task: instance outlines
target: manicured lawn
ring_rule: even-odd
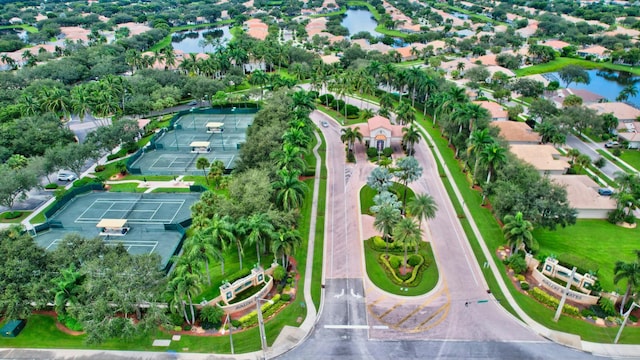
[[[639,249],[640,228],[628,229],[611,224],[605,220],[578,220],[576,225],[551,231],[540,229],[534,230],[534,235],[540,244],[540,253],[547,255],[554,254],[558,256],[565,254],[573,254],[597,262],[599,266],[598,278],[606,291],[616,290],[619,294],[624,292],[625,283],[613,284],[613,269],[616,261],[621,260],[628,262],[634,261],[636,257],[633,251]]]
[[[46,221],[45,212],[51,208],[55,205],[55,201],[50,204],[50,205],[46,207],[30,220],[30,223],[34,225],[43,223]]]
[[[426,293],[433,289],[437,283],[438,279],[438,269],[433,254],[430,243],[422,242],[419,253],[425,258],[425,262],[430,264],[422,274],[422,279],[418,285],[414,287],[408,287],[399,285],[393,282],[386,273],[384,269],[378,262],[378,257],[386,252],[372,249],[369,244],[369,239],[363,243],[365,254],[365,261],[367,274],[372,282],[378,287],[383,290],[393,294],[411,296],[421,295]],[[403,257],[403,250],[389,253]],[[413,250],[409,250],[409,255],[414,254]],[[399,290],[402,288],[408,288],[408,291]]]
[[[19,223],[32,213],[32,211],[7,211],[8,212],[1,213],[0,216],[0,223],[14,223],[18,224]],[[12,213],[15,213],[13,212],[18,212],[20,215],[17,217],[11,219],[7,219],[7,216]]]
[[[630,72],[637,75],[640,75],[640,67],[632,67],[623,65],[613,64],[609,62],[598,63],[582,59],[559,57],[554,60],[544,64],[541,64],[519,69],[515,71],[517,77],[550,72],[555,72],[568,65],[577,65],[587,69],[599,69],[601,68],[613,70]]]
[[[25,24],[18,24],[16,25],[4,25],[0,26],[0,30],[9,29],[21,29],[25,30],[30,33],[37,33],[39,32],[37,28],[31,25]]]
[[[318,131],[318,133],[322,139],[322,143],[318,150],[322,162],[321,169],[319,189],[317,208],[316,227],[314,245],[314,250],[313,267],[311,293],[312,299],[317,310],[319,310],[321,295],[321,289],[324,242],[324,231],[326,208],[326,189],[327,185],[326,174],[326,144],[322,132]]]
[[[375,205],[373,199],[377,192],[373,189],[366,184],[360,191],[360,196],[361,214],[370,214],[371,216],[370,208]],[[407,189],[406,201],[409,202],[415,198],[415,194],[412,189],[404,187],[403,185],[399,183],[393,182],[390,191],[396,195],[401,202],[403,199],[404,193],[404,189]]]
[[[138,188],[139,184],[134,182],[135,183],[109,184],[109,192],[125,192],[142,193],[148,189],[144,188]]]
[[[344,113],[341,107],[341,114],[336,111],[321,104],[317,105],[317,110],[318,110],[328,115],[334,119],[338,121],[339,124],[346,125],[350,125],[354,124],[363,123],[367,121],[360,117],[352,119],[350,118],[345,120]]]
[[[151,191],[153,193],[186,193],[190,192],[190,189],[188,188],[178,188],[166,187],[164,188],[157,188]]]
[[[620,159],[636,169],[638,171],[640,171],[640,151],[632,149],[624,149],[626,150],[622,150],[622,155],[621,153]],[[625,169],[627,168],[623,167],[621,168]]]

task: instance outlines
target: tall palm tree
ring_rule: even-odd
[[[476,177],[480,159],[479,153],[483,151],[485,147],[495,142],[495,140],[489,133],[489,128],[478,130],[474,130],[471,135],[467,142],[467,161],[465,161],[465,170],[468,166],[468,160],[472,157],[470,156],[475,156],[475,160],[474,171],[472,179],[472,186],[476,181]]]
[[[404,265],[405,272],[407,267],[408,247],[413,245],[417,250],[418,244],[422,237],[422,229],[416,223],[413,218],[409,217],[405,217],[399,221],[393,229],[394,241],[399,241],[403,245],[404,251]]]
[[[411,99],[412,97],[411,107],[415,106],[416,94],[417,89],[419,88],[421,83],[423,82],[425,77],[425,73],[418,67],[414,66],[407,70],[406,75],[407,82],[411,89]]]
[[[222,253],[213,244],[210,237],[209,238],[201,228],[185,241],[183,255],[187,257],[189,261],[204,262],[207,279],[207,282],[210,287],[211,284],[211,280],[209,268],[209,259],[212,255],[217,258],[221,257]]]
[[[617,97],[616,96],[616,101],[627,101],[630,97],[634,97],[638,95],[638,88],[633,84],[629,84],[622,89]]]
[[[517,254],[520,247],[524,244],[530,249],[535,248],[533,234],[532,236],[533,226],[530,221],[524,219],[522,212],[517,212],[516,215],[505,215],[504,220],[503,233],[504,237],[511,249],[511,254]]]
[[[275,236],[275,232],[274,227],[265,213],[251,214],[248,218],[242,219],[239,224],[239,228],[242,234],[246,236],[245,241],[247,244],[251,245],[255,244],[259,264],[260,262],[261,248],[266,248],[266,244],[270,242]]]
[[[80,272],[76,270],[73,264],[71,266],[60,271],[60,275],[52,280],[54,287],[55,296],[54,299],[55,309],[58,314],[66,314],[67,305],[72,305],[78,302],[78,296],[80,293],[80,289],[84,276]]]
[[[418,226],[422,230],[422,226],[421,224],[423,220],[427,221],[431,219],[435,218],[438,207],[433,197],[428,194],[418,194],[412,201],[408,202],[407,207],[407,212],[412,216],[418,218],[419,222]],[[419,248],[416,247],[416,254]]]
[[[360,130],[359,126],[353,128],[347,127],[341,129],[341,136],[340,138],[343,143],[347,143],[349,151],[353,151],[353,147],[357,139],[361,144],[363,140],[363,136]]]
[[[196,320],[194,307],[193,302],[193,298],[202,291],[202,286],[200,278],[197,274],[193,273],[186,272],[177,274],[176,273],[170,283],[172,283],[172,287],[175,288],[176,292],[181,295],[182,298],[187,297],[189,305],[191,316],[190,320],[186,321],[192,326]]]
[[[310,113],[312,111],[316,108],[315,103],[313,99],[308,92],[304,91],[303,89],[292,94],[293,106],[295,108],[300,108],[306,110]]]
[[[208,184],[208,178],[206,172],[206,170],[210,167],[210,163],[208,159],[204,157],[199,157],[196,162],[196,168],[199,169],[203,171],[203,175],[205,178],[207,186]]]
[[[391,63],[386,63],[381,66],[380,73],[382,77],[386,83],[386,87],[385,91],[390,93],[391,89],[391,83],[395,77],[396,75],[396,67]]]
[[[72,111],[79,116],[80,121],[84,121],[86,115],[90,112],[91,106],[90,90],[89,87],[81,84],[76,86],[72,88],[71,93],[71,111]]]
[[[406,199],[408,184],[418,180],[422,175],[423,170],[416,159],[410,155],[406,157],[402,158],[397,161],[397,167],[394,173],[394,175],[405,187],[402,201],[403,209],[406,208]]]
[[[411,126],[402,128],[403,135],[402,140],[404,145],[405,143],[407,150],[407,154],[411,157],[414,153],[414,148],[415,144],[419,143],[422,136],[419,131],[415,126],[411,125]]]
[[[414,110],[411,105],[405,102],[401,102],[399,106],[396,111],[396,116],[397,114],[396,120],[400,125],[411,124],[416,119]]]
[[[278,180],[274,182],[273,187],[276,191],[276,200],[279,206],[284,210],[297,209],[301,207],[307,189],[307,185],[299,179],[300,172],[296,170],[281,169],[278,173]]]
[[[264,87],[268,82],[268,76],[264,71],[260,70],[255,70],[250,76],[249,80],[250,84],[257,85],[259,86],[261,91],[260,96],[260,100],[263,101]]]
[[[627,281],[627,285],[626,290],[621,303],[620,310],[621,316],[624,312],[625,306],[627,301],[629,297],[635,289],[637,289],[640,284],[640,261],[630,262],[632,263],[626,263],[622,261],[617,261],[614,268],[614,284],[616,284],[623,279]]]
[[[184,294],[180,293],[178,287],[181,282],[175,281],[169,281],[166,289],[163,294],[164,297],[168,298],[168,306],[172,314],[177,311],[181,313],[185,320],[185,321],[189,322],[189,317],[186,310],[186,303],[184,300]]]
[[[375,214],[374,227],[376,230],[381,232],[386,244],[385,255],[388,259],[389,236],[392,232],[394,228],[402,218],[400,209],[389,204],[385,204],[380,206],[378,210]]]
[[[488,184],[490,182],[492,174],[496,168],[506,163],[506,149],[500,146],[499,144],[494,143],[485,147],[479,154],[481,163],[486,164],[488,171],[486,183]]]
[[[306,166],[305,162],[301,156],[305,153],[305,150],[293,144],[288,143],[284,143],[282,149],[278,151],[272,152],[271,158],[275,160],[277,166],[281,169],[285,169],[293,171],[300,171],[304,170]]]
[[[212,243],[221,253],[226,251],[226,250],[235,239],[235,235],[233,231],[233,227],[228,216],[220,216],[219,214],[215,214],[210,219],[206,219],[203,228],[203,233],[209,237]],[[224,275],[224,267],[225,263],[224,256],[221,260],[221,271]]]
[[[469,133],[471,134],[474,130],[474,124],[481,120],[485,120],[489,118],[489,114],[488,110],[478,104],[473,103],[469,103],[465,106],[464,111],[465,115],[469,118]]]
[[[289,263],[289,257],[295,253],[295,249],[300,246],[301,241],[301,237],[298,231],[294,229],[280,229],[274,238],[271,243],[271,249],[275,257],[282,257],[282,266],[287,270]]]
[[[301,148],[306,149],[310,142],[310,138],[305,132],[306,128],[306,124],[303,120],[301,127],[291,127],[283,134],[282,138],[286,144],[290,144]]]

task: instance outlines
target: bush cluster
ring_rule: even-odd
[[[263,318],[266,318],[272,315],[283,306],[286,302],[282,300],[280,294],[276,294],[272,299],[273,304],[269,302],[265,302],[261,307]],[[237,320],[240,321],[239,322],[242,327],[247,328],[256,325],[258,321],[257,318],[257,313],[255,310]]]
[[[535,288],[528,293],[535,299],[545,305],[552,308],[557,308],[559,304],[559,299],[556,298],[550,295],[543,290],[539,288]],[[562,312],[571,316],[580,316],[580,310],[576,307],[570,305],[564,304]]]
[[[420,255],[411,255],[418,257],[421,261],[416,265],[414,266],[412,272],[404,276],[399,276],[396,272],[403,260],[403,258],[399,256],[390,255],[388,261],[384,254],[380,254],[379,258],[379,262],[382,263],[386,271],[394,282],[400,285],[407,285],[412,286],[416,285],[416,280],[421,273],[428,267],[428,263],[424,267],[425,263],[424,258]]]
[[[58,187],[59,186],[55,183],[50,183],[44,186],[45,189],[50,190],[57,189]]]
[[[106,166],[104,165],[97,165],[95,168],[95,172],[101,172],[105,170],[106,168]]]
[[[505,265],[509,266],[516,274],[524,274],[527,270],[527,266],[526,262],[522,256],[518,255],[513,255],[508,258],[504,260]]]
[[[524,281],[521,281],[520,284],[521,289],[525,291],[529,290],[530,287],[528,282]]]
[[[58,321],[62,324],[69,329],[73,331],[83,331],[83,328],[81,324],[74,318],[70,316],[66,315],[59,314],[58,317]]]
[[[84,178],[77,180],[73,182],[73,187],[79,187],[92,183],[98,183],[102,182],[98,178],[84,177]]]
[[[227,281],[230,283],[232,283],[237,280],[249,275],[251,273],[251,269],[249,268],[244,268],[230,275],[226,280]]]

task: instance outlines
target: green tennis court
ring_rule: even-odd
[[[34,238],[37,244],[46,249],[53,249],[61,242],[65,235],[72,233],[77,233],[88,238],[99,237],[109,245],[121,244],[132,254],[154,253],[160,255],[163,267],[167,266],[171,257],[179,252],[184,234],[176,230],[176,224],[188,222],[191,215],[190,206],[199,199],[200,194],[194,193],[150,193],[146,194],[124,193],[92,192],[87,194],[76,196],[50,218],[48,220],[50,228],[42,232],[38,232]],[[106,234],[96,225],[105,219],[126,219],[127,232]]]
[[[220,114],[213,114],[203,111],[195,113],[187,112],[177,119],[172,129],[162,133],[154,142],[153,146],[132,163],[130,167],[140,169],[140,173],[145,174],[170,175],[200,175],[203,171],[196,168],[197,158],[205,158],[211,163],[217,160],[222,161],[227,169],[233,169],[238,156],[239,149],[246,139],[246,131],[253,121],[255,114],[242,113]]]

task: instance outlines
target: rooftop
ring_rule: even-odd
[[[622,102],[607,102],[603,103],[588,104],[587,107],[596,110],[600,114],[612,113],[616,117],[621,121],[628,120],[634,120],[640,117],[640,110],[639,110],[632,106]]]
[[[534,166],[539,171],[564,171],[570,167],[569,163],[561,155],[552,145],[539,145],[517,144],[510,144],[510,151],[518,158]]]
[[[500,135],[504,138],[509,142],[529,142],[538,143],[541,139],[539,134],[534,132],[527,124],[523,122],[511,121],[500,121],[496,122],[492,122],[491,126],[497,127],[500,131]]]
[[[587,175],[548,175],[549,179],[555,183],[564,186],[567,192],[567,198],[570,206],[577,209],[603,209],[612,210],[616,208],[616,202],[611,197],[598,195],[597,190],[601,187]]]

